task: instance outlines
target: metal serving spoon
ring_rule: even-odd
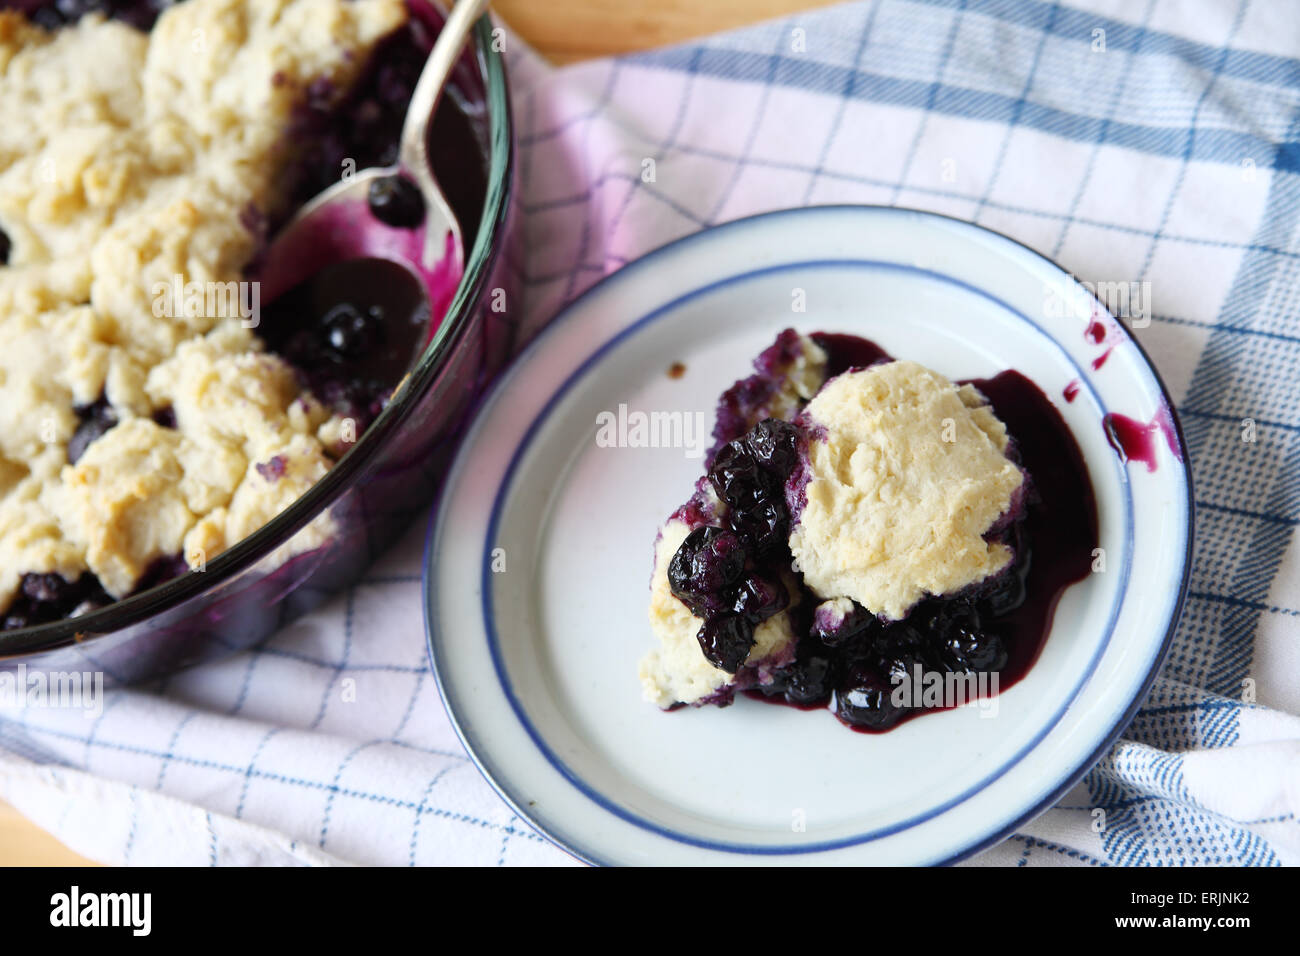
[[[461,0],[453,7],[436,39],[411,98],[400,137],[397,164],[356,171],[307,202],[270,242],[258,271],[263,301],[269,302],[326,265],[348,259],[375,257],[409,264],[419,275],[436,301],[442,288],[449,299],[464,270],[464,251],[461,228],[436,179],[428,152],[428,132],[446,83],[471,30],[487,6],[489,0]],[[377,190],[376,200],[391,206],[385,223],[371,209],[371,189]]]

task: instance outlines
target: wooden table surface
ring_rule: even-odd
[[[498,16],[543,55],[557,64],[669,44],[802,10],[828,5],[828,0],[495,0],[492,6]],[[91,864],[31,823],[9,805],[0,800],[0,866]]]

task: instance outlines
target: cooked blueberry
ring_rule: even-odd
[[[925,670],[925,664],[923,658],[917,655],[904,652],[887,657],[882,663],[882,670],[884,678],[893,688],[909,682],[914,685],[914,690],[919,690],[916,685]]]
[[[728,516],[728,523],[756,555],[770,556],[788,546],[788,514],[783,502],[775,498],[755,503],[746,508],[733,508]]]
[[[375,179],[369,187],[368,198],[370,210],[378,220],[396,228],[413,229],[423,222],[425,213],[423,199],[417,186],[409,178],[399,175]]]
[[[35,603],[51,603],[59,601],[73,585],[57,573],[28,573],[21,578],[21,593]]]
[[[849,670],[836,689],[834,697],[834,706],[836,714],[847,723],[872,729],[883,729],[896,723],[905,713],[905,709],[895,706],[891,698],[893,687],[876,672],[861,666],[855,666]]]
[[[833,690],[834,666],[831,658],[819,655],[798,661],[786,672],[784,683],[786,696],[791,702],[805,705],[817,703],[827,699]]]
[[[692,531],[671,559],[667,571],[671,592],[697,616],[704,617],[725,611],[731,602],[730,593],[739,582],[744,572],[746,556],[742,543],[736,535],[724,529],[713,527],[701,527]]]
[[[368,313],[363,313],[350,303],[340,303],[329,310],[321,321],[328,348],[342,357],[355,358],[365,354],[374,346],[380,324]]]
[[[8,235],[2,230],[0,230],[0,266],[8,264],[11,251],[11,241]]]
[[[707,619],[697,634],[697,639],[706,658],[715,666],[730,673],[737,671],[747,658],[754,644],[753,625],[739,615],[720,615]]]
[[[0,623],[0,629],[6,630],[43,624],[78,614],[111,603],[111,599],[93,574],[84,571],[75,581],[69,581],[56,573],[27,573],[22,576],[18,594]]]
[[[778,613],[786,607],[789,601],[785,588],[778,583],[758,575],[749,575],[742,583],[737,590],[733,607],[735,612],[756,625]]]
[[[118,417],[107,399],[102,397],[89,405],[78,406],[73,409],[81,421],[68,443],[67,454],[69,463],[76,464],[90,445],[118,423]]]
[[[952,670],[977,672],[986,671],[1000,671],[1007,663],[1007,654],[1004,643],[998,633],[987,631],[971,631],[964,628],[956,628],[947,634],[939,647],[939,656],[943,663]]]
[[[756,424],[743,439],[751,450],[754,460],[762,467],[778,475],[783,479],[793,471],[798,462],[798,432],[790,422],[770,418]]]
[[[811,633],[829,648],[841,647],[857,636],[866,632],[879,622],[873,615],[860,605],[846,598],[839,598],[819,604],[814,611]]]
[[[717,453],[709,470],[708,477],[719,497],[734,509],[743,510],[749,509],[780,494],[780,484],[760,465],[743,439],[737,439],[723,446]]]
[[[983,628],[978,609],[973,602],[961,600],[940,601],[931,613],[925,626],[930,642],[930,646],[937,649],[943,646],[951,635],[961,632],[977,633]]]

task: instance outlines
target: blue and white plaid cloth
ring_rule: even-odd
[[[1198,499],[1196,558],[1188,604],[1173,649],[1147,704],[1119,743],[1058,806],[973,862],[1004,864],[1272,864],[1300,862],[1300,557],[1293,533],[1300,513],[1300,7],[1268,0],[1108,0],[1083,6],[1022,0],[880,0],[807,14],[671,49],[551,70],[509,36],[526,208],[528,316],[535,327],[598,278],[657,245],[717,222],[773,208],[832,202],[896,203],[960,216],[1004,232],[1055,258],[1083,280],[1150,281],[1154,322],[1138,334],[1171,388],[1188,435]],[[419,592],[421,528],[355,587],[259,649],[140,690],[111,692],[101,716],[29,709],[0,715],[0,795],[85,855],[116,863],[561,863],[569,860],[519,821],[481,779],[452,734],[426,664]],[[1254,422],[1256,442],[1242,442],[1245,419]]]

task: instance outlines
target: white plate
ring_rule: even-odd
[[[714,228],[661,248],[605,279],[565,310],[499,381],[479,411],[443,488],[426,554],[426,617],[434,671],[453,722],[478,767],[513,808],[558,844],[587,861],[631,864],[844,862],[916,864],[956,860],[998,840],[1050,804],[1080,777],[1132,718],[1161,660],[1182,604],[1191,540],[1190,481],[1182,461],[1163,446],[1156,470],[1121,461],[1102,430],[1102,415],[1113,410],[1147,423],[1168,408],[1164,388],[1139,348],[1110,320],[1113,352],[1099,371],[1090,365],[1104,349],[1084,336],[1085,318],[1052,306],[1052,290],[1082,290],[1058,267],[1010,239],[967,223],[914,211],[877,207],[821,207],[763,215]],[[921,716],[881,736],[852,733],[826,712],[804,712],[740,698],[732,707],[662,712],[641,700],[636,663],[652,645],[645,609],[657,525],[687,497],[704,464],[681,448],[598,447],[597,416],[625,405],[632,411],[704,412],[710,430],[716,400],[782,328],[858,334],[954,378],[986,377],[1011,367],[1030,377],[1057,405],[1081,447],[1096,495],[1106,567],[1064,594],[1042,655],[1026,677],[998,697],[995,718],[970,707]],[[1082,386],[1075,402],[1063,401],[1063,389],[1076,379]],[[675,361],[687,366],[680,379],[664,374]]]

